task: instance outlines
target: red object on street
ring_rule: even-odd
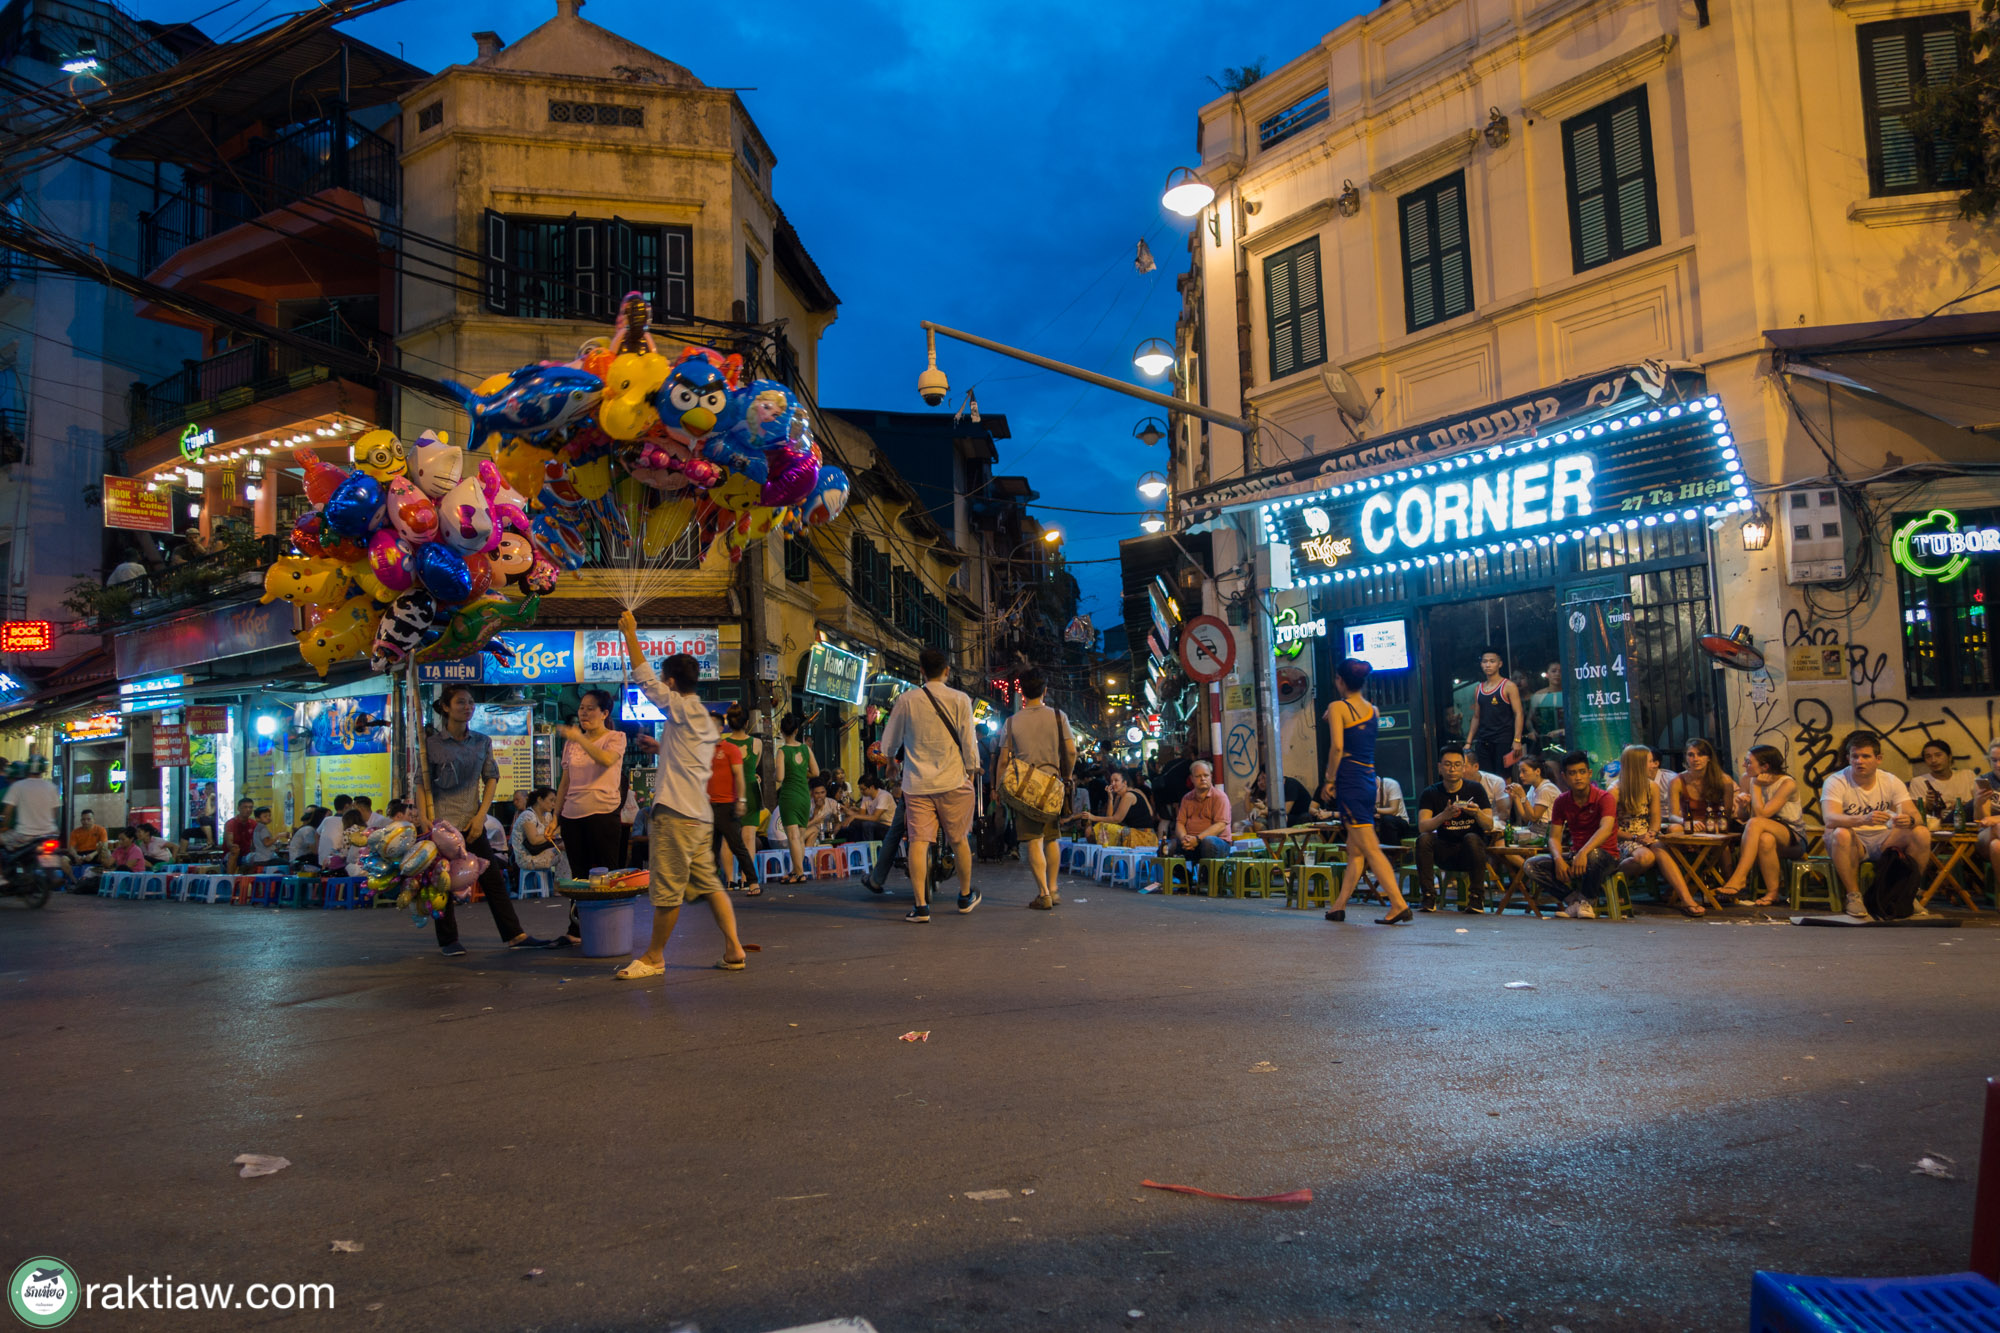
[[[1975,1199],[1970,1260],[1970,1268],[1993,1281],[2000,1282],[2000,1078],[1988,1078]]]
[[[1292,1206],[1306,1206],[1313,1201],[1312,1189],[1306,1188],[1269,1196],[1245,1196],[1213,1192],[1190,1186],[1155,1182],[1148,1179],[1141,1182],[1144,1187],[1199,1196],[1218,1200]]]
[[[53,623],[48,621],[0,621],[0,653],[31,652],[52,652],[55,633]]]

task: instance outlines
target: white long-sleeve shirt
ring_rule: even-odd
[[[903,692],[895,701],[879,742],[882,752],[893,756],[900,747],[904,750],[903,791],[911,795],[932,795],[958,790],[979,767],[971,697],[936,680],[925,686]],[[945,718],[952,719],[948,729]]]
[[[721,730],[698,696],[670,691],[642,655],[633,661],[633,675],[645,695],[663,712],[654,803],[677,815],[705,823],[714,822],[706,788]]]

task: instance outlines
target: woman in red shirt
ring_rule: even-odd
[[[761,895],[761,887],[754,879],[754,860],[745,845],[741,822],[747,808],[747,792],[744,751],[724,736],[717,742],[707,789],[713,816],[711,848],[725,889],[741,889],[748,897]],[[730,860],[725,859],[726,852],[734,857],[733,875]]]

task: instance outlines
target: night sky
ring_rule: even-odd
[[[1370,2],[1286,6],[1237,3],[1142,5],[886,3],[663,7],[629,0],[592,0],[583,16],[681,64],[710,86],[737,86],[778,160],[773,191],[843,303],[822,345],[822,404],[923,411],[914,382],[923,365],[923,318],[1139,383],[1130,353],[1149,335],[1171,340],[1189,224],[1159,207],[1160,188],[1172,166],[1197,164],[1195,111],[1219,93],[1207,78],[1263,57],[1273,70]],[[1007,414],[1015,438],[1001,445],[1000,472],[1028,475],[1047,505],[1122,513],[1040,513],[1064,530],[1087,610],[1100,628],[1118,622],[1117,540],[1138,534],[1137,476],[1164,465],[1165,443],[1150,450],[1131,437],[1147,405],[965,345],[939,340],[955,403],[973,386],[983,411]],[[430,70],[474,59],[473,29],[492,29],[510,44],[554,14],[554,0],[485,0],[480,4],[402,4],[349,26],[354,34]],[[270,19],[246,0],[201,23],[212,37]],[[1159,268],[1142,277],[1132,263],[1138,239],[1147,238]],[[208,6],[175,3],[147,16],[186,19]]]

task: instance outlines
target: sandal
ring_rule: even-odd
[[[739,972],[745,970],[747,963],[747,955],[744,959],[740,959],[733,962],[725,958],[720,960],[714,965],[715,969],[733,972]]]
[[[1684,916],[1691,918],[1699,918],[1706,915],[1706,909],[1698,904],[1692,905],[1686,905],[1677,903],[1673,905],[1678,912]]]
[[[641,979],[665,974],[664,964],[648,964],[641,958],[635,958],[613,973],[617,979]]]
[[[763,891],[760,885],[754,884],[748,884],[741,889],[745,897],[751,897],[761,896]]]

